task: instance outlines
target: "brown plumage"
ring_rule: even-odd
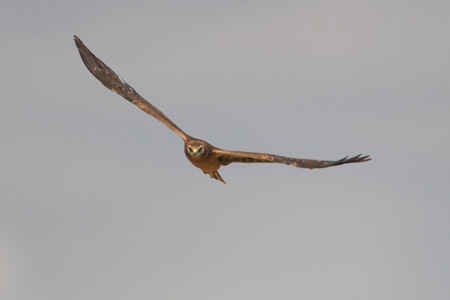
[[[74,38],[75,42],[84,63],[90,72],[105,86],[109,89],[115,92],[164,124],[181,137],[184,141],[184,151],[186,156],[191,163],[213,178],[225,183],[217,171],[222,166],[226,166],[233,162],[248,163],[280,163],[296,167],[313,169],[316,168],[323,168],[351,163],[365,162],[371,160],[370,156],[361,154],[349,158],[348,156],[339,160],[333,161],[313,160],[287,157],[263,153],[258,153],[234,151],[230,151],[217,148],[202,140],[194,138],[187,134],[158,109],[143,98],[129,85],[111,69],[92,53],[82,42],[76,35]]]

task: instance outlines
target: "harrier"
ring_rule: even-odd
[[[182,138],[184,142],[184,151],[187,158],[193,165],[202,170],[204,174],[209,174],[210,177],[220,181],[226,183],[221,177],[218,172],[219,168],[236,162],[245,163],[280,163],[296,167],[312,169],[319,168],[323,168],[351,163],[365,162],[371,160],[369,155],[362,156],[362,154],[349,158],[348,156],[335,161],[313,160],[309,159],[293,158],[270,154],[235,151],[230,151],[217,148],[202,140],[193,137],[187,134],[157,108],[143,98],[128,84],[111,69],[90,51],[77,36],[74,36],[75,43],[79,51],[81,57],[88,70],[105,86],[109,89],[115,92],[164,124]]]

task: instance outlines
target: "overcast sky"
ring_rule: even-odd
[[[0,62],[0,299],[64,300],[69,299],[164,299],[171,300],[252,299],[334,299],[397,300],[450,299],[450,5],[448,1],[99,1],[5,1],[0,12],[1,33]],[[372,162],[311,171],[280,165],[233,164],[219,170],[227,185],[209,178],[185,159],[182,140],[165,126],[101,85],[85,68],[73,43],[74,34],[139,92],[189,134],[224,149],[263,152],[311,159],[334,159],[363,153],[372,155]]]

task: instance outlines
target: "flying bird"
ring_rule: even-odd
[[[279,163],[301,168],[315,169],[316,168],[323,168],[351,163],[356,163],[365,162],[371,160],[370,156],[360,154],[353,157],[345,157],[336,161],[304,159],[287,157],[271,154],[224,150],[216,147],[203,140],[192,137],[186,133],[157,108],[140,96],[136,91],[111,69],[90,51],[77,36],[74,36],[75,43],[82,59],[87,68],[104,86],[118,94],[164,124],[182,138],[184,142],[184,151],[187,158],[194,166],[202,170],[204,174],[209,174],[210,177],[225,183],[217,170],[222,166],[226,166],[232,163]]]

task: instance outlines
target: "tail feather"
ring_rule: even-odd
[[[217,170],[215,171],[214,171],[210,173],[210,177],[220,181],[224,183],[225,185],[226,183],[221,177]]]

